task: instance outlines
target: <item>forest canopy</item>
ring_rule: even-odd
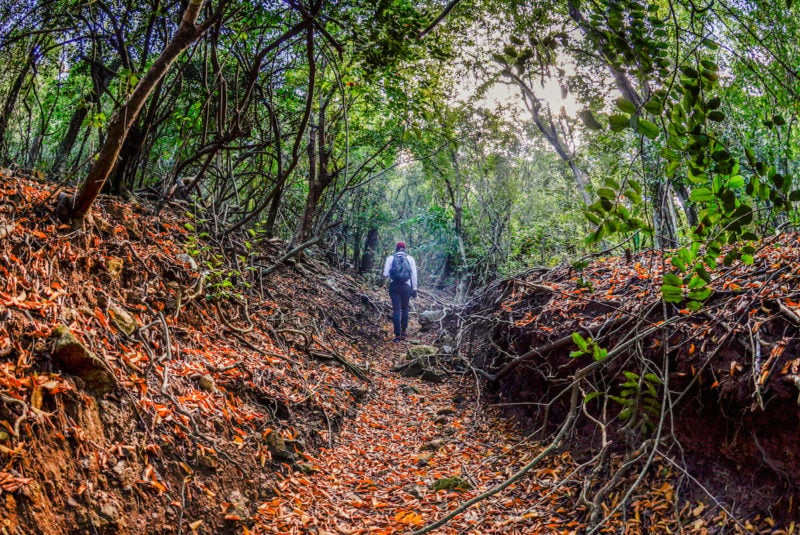
[[[284,239],[290,255],[323,241],[332,261],[364,273],[375,269],[374,259],[401,238],[412,244],[429,284],[458,286],[461,292],[534,264],[548,265],[618,246],[634,251],[651,247],[675,250],[670,260],[680,273],[665,284],[665,298],[682,298],[688,289],[698,308],[724,246],[738,244],[724,259],[752,261],[755,239],[795,223],[797,150],[798,8],[791,2],[594,1],[428,0],[241,2],[237,0],[170,2],[3,1],[0,5],[0,161],[30,170],[71,192],[60,196],[59,215],[68,222],[83,219],[100,191],[150,201],[157,209],[176,202],[194,214],[197,230],[222,239]]]

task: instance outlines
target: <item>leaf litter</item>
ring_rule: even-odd
[[[47,206],[50,185],[0,170],[0,319],[0,497],[5,504],[0,520],[7,533],[255,533],[374,534],[411,533],[505,480],[542,448],[477,392],[473,376],[454,376],[441,386],[399,377],[390,370],[405,346],[389,345],[384,291],[344,275],[329,285],[326,268],[312,258],[262,279],[253,263],[224,279],[214,254],[234,256],[220,243],[189,261],[186,252],[197,245],[197,235],[176,210],[166,210],[157,218],[137,206],[101,198],[93,222],[80,230],[59,225]],[[568,451],[560,450],[507,490],[478,503],[436,533],[582,533],[585,529],[577,464]],[[618,533],[709,531],[700,503],[692,505],[693,525],[675,519],[674,472],[664,463],[633,498],[629,515],[616,514],[600,532]],[[115,389],[105,396],[91,394],[88,383],[53,360],[50,338],[55,326],[62,325],[113,374]],[[433,491],[437,482],[450,477],[466,483]],[[266,243],[262,256],[277,258],[279,244]]]

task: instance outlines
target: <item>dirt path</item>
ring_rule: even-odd
[[[409,533],[436,520],[468,499],[500,483],[537,453],[539,446],[520,440],[519,434],[490,407],[478,405],[470,379],[466,378],[435,385],[401,377],[391,371],[392,363],[402,359],[406,345],[385,345],[372,361],[377,369],[372,389],[357,416],[345,424],[331,449],[323,449],[315,457],[307,456],[307,471],[286,472],[276,489],[277,496],[259,507],[254,533],[375,534]],[[567,455],[548,461],[515,486],[475,506],[435,533],[569,533],[578,524],[562,514],[575,507],[569,486],[558,486],[572,466]],[[437,480],[456,476],[469,483],[470,490],[433,490],[432,486]]]

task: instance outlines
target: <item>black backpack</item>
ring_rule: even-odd
[[[389,273],[390,278],[394,282],[398,282],[403,283],[408,281],[411,277],[411,267],[405,254],[394,254],[391,267]]]

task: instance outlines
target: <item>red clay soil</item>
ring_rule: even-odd
[[[603,392],[586,406],[598,418],[605,394],[622,396],[629,373],[635,382],[650,372],[663,381],[652,383],[656,410],[668,399],[658,458],[682,476],[679,487],[685,499],[701,498],[714,505],[702,515],[706,519],[733,513],[744,524],[767,522],[766,532],[793,532],[800,504],[800,345],[798,341],[800,322],[800,238],[788,233],[763,244],[751,266],[737,262],[714,273],[713,293],[701,311],[693,313],[675,304],[661,302],[660,285],[665,262],[659,253],[644,254],[631,258],[602,258],[579,273],[569,267],[537,271],[502,282],[485,293],[474,311],[495,317],[490,326],[478,323],[477,330],[491,330],[491,344],[475,350],[472,355],[492,379],[493,390],[501,402],[509,403],[525,428],[539,428],[545,419],[552,426],[560,421],[566,409],[564,402],[551,403],[547,414],[542,408],[569,384],[580,370],[593,362],[591,354],[572,358],[570,352],[579,349],[569,336],[574,332],[590,337],[613,355],[583,380],[584,392]],[[660,411],[650,411],[650,425],[629,426],[630,419],[621,419],[622,405],[610,400],[605,417],[617,452],[636,450],[654,435]],[[598,451],[600,427],[584,418],[572,447],[577,459],[585,459]],[[668,380],[669,390],[665,397],[663,379]],[[513,366],[518,355],[529,355]]]

